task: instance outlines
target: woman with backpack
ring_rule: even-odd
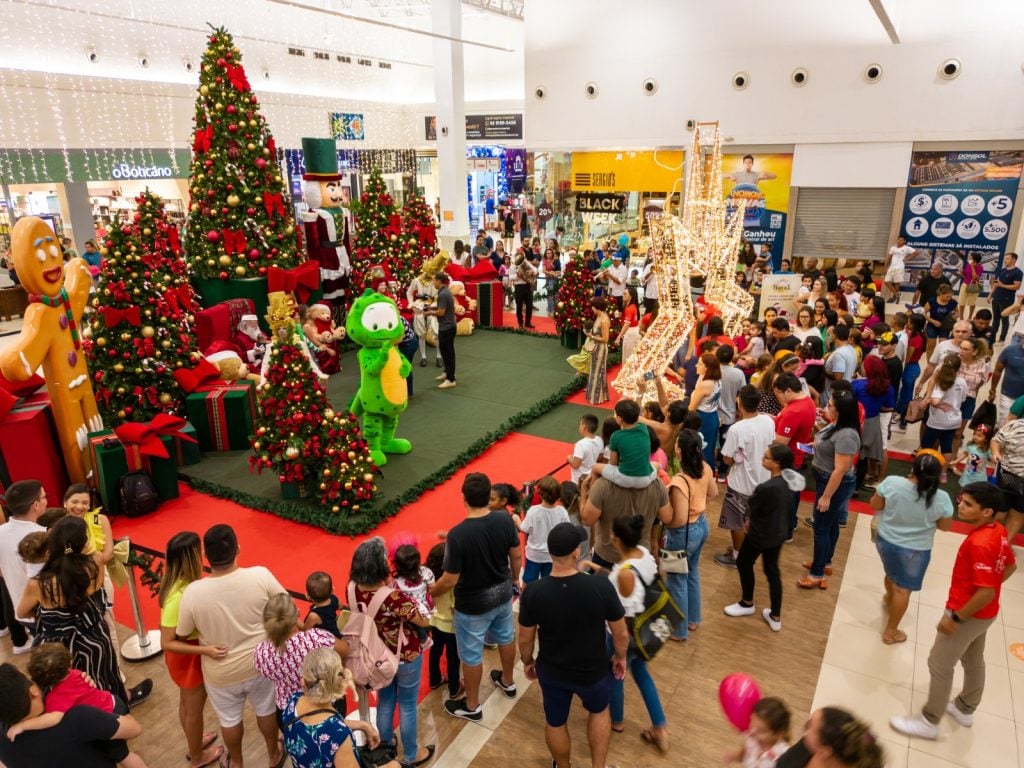
[[[389,652],[398,658],[397,673],[389,682],[378,688],[377,725],[383,745],[397,748],[393,725],[396,706],[398,710],[404,764],[420,766],[431,760],[437,747],[433,744],[420,748],[417,743],[417,708],[422,669],[421,644],[416,632],[405,624],[427,627],[430,619],[420,614],[415,603],[402,593],[390,587],[391,573],[387,551],[382,538],[372,538],[359,545],[353,555],[348,589],[349,605],[352,615],[345,630],[360,613],[373,621],[379,637]],[[357,670],[355,677],[357,684],[366,685]],[[346,640],[352,637],[345,631]]]

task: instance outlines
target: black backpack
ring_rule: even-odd
[[[120,513],[130,517],[136,517],[151,513],[157,509],[161,503],[154,483],[148,472],[140,470],[127,473],[121,477],[119,485]]]

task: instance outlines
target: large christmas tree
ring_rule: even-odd
[[[413,276],[419,273],[424,261],[433,258],[436,244],[436,230],[433,213],[423,197],[413,193],[402,207],[402,231],[412,239],[407,239],[408,249],[405,265],[406,270],[399,279],[402,286],[407,286]]]
[[[336,512],[359,512],[361,505],[371,499],[376,491],[374,480],[375,467],[355,417],[352,413],[338,414],[330,407],[323,384],[314,367],[300,332],[288,321],[286,333],[275,332],[270,350],[264,386],[259,389],[257,417],[252,445],[255,455],[250,458],[250,464],[258,473],[266,469],[277,473],[280,482],[294,484],[311,494],[316,494]],[[270,325],[282,326],[279,318]]]
[[[201,62],[199,91],[194,122],[193,155],[190,173],[190,206],[185,244],[191,267],[202,278],[258,277],[265,274],[269,266],[292,267],[297,263],[297,239],[285,182],[277,163],[275,143],[242,67],[240,51],[224,28],[216,28],[209,37],[209,45]]]
[[[172,374],[178,367],[194,365],[198,358],[192,326],[195,301],[175,226],[167,220],[162,199],[147,190],[136,199],[137,209],[129,221],[116,220],[102,245],[103,262],[89,323],[90,336],[85,345],[98,403],[106,425],[115,426],[126,421],[147,421],[160,412],[183,415],[183,395]]]
[[[421,263],[417,236],[405,231],[393,200],[378,169],[372,169],[366,188],[357,204],[353,205],[356,223],[356,234],[353,253],[350,297],[360,296],[368,285],[365,276],[366,269],[373,264],[386,264],[403,291],[417,272]]]
[[[557,295],[557,301],[554,313],[554,321],[556,328],[560,333],[589,330],[593,324],[593,314],[590,303],[594,295],[593,277],[586,267],[585,259],[581,253],[577,253],[562,264],[562,276]]]

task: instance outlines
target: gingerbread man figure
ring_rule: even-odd
[[[90,474],[87,457],[88,433],[103,428],[92,388],[80,335],[79,326],[93,280],[86,263],[82,258],[73,258],[65,266],[61,249],[54,233],[44,221],[36,217],[22,217],[12,231],[12,254],[14,267],[29,297],[22,330],[15,344],[0,353],[0,370],[11,381],[27,380],[41,364],[46,382],[59,439],[71,482],[85,482]]]

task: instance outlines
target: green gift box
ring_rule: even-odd
[[[581,350],[584,340],[582,331],[571,329],[567,329],[560,332],[560,343],[564,348],[574,350]]]
[[[124,446],[111,429],[89,434],[88,438],[94,471],[94,482],[104,507],[108,514],[116,514],[120,512],[119,486],[121,478],[130,471],[142,468],[150,473],[159,496],[163,501],[179,497],[178,479],[173,438],[166,435],[160,437],[171,458],[165,459],[141,454],[136,445]]]
[[[186,405],[189,422],[195,426],[200,449],[208,451],[244,450],[250,448],[250,438],[254,430],[255,401],[254,382],[250,380],[240,380],[233,383],[222,382],[201,387],[186,397]]]
[[[179,431],[196,439],[197,442],[190,442],[177,437],[172,437],[174,443],[169,447],[169,452],[178,467],[197,464],[201,461],[201,454],[196,429],[189,423]]]

